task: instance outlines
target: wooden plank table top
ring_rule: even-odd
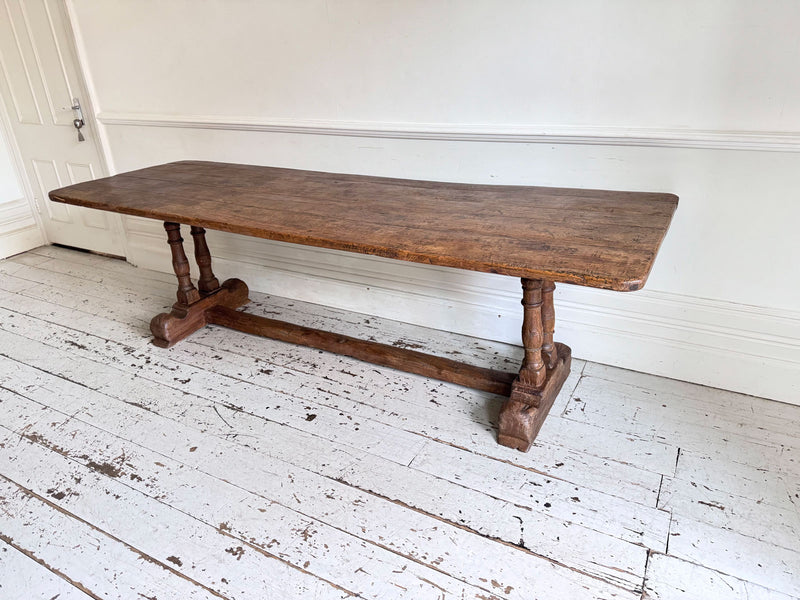
[[[498,185],[479,185],[395,179],[199,161],[182,161],[147,168],[61,188],[50,193],[52,201],[275,240],[457,268],[623,291],[638,290],[644,285],[679,200],[672,194]]]

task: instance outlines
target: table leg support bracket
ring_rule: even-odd
[[[500,411],[498,441],[502,445],[527,452],[542,426],[557,396],[570,372],[571,360],[571,351],[569,347],[556,342],[557,358],[554,368],[548,369],[544,386],[540,389],[523,384],[518,379],[513,383],[509,399],[505,402]]]
[[[157,346],[164,348],[168,348],[205,326],[209,321],[207,314],[212,308],[219,306],[234,309],[242,306],[249,302],[247,285],[239,279],[228,279],[215,291],[202,297],[200,300],[188,305],[175,304],[170,312],[157,315],[150,321],[150,328],[154,337],[152,343]]]

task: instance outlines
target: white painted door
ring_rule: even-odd
[[[92,123],[88,122],[81,130],[86,140],[80,142],[73,121],[77,115],[72,108],[74,98],[78,98],[87,116],[89,103],[78,65],[70,26],[63,0],[0,0],[0,89],[11,131],[16,141],[35,200],[49,241],[115,255],[124,255],[121,221],[118,215],[51,202],[47,195],[50,190],[106,175]]]

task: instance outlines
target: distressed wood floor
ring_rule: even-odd
[[[44,598],[253,599],[590,599],[764,598],[774,600],[800,597],[800,408],[576,360],[573,372],[532,450],[526,455],[496,445],[494,427],[501,398],[303,348],[210,327],[167,351],[149,345],[148,320],[175,299],[172,277],[93,255],[47,246],[0,263],[0,596],[3,600]],[[520,357],[518,348],[253,293],[249,310],[307,324],[507,368]]]

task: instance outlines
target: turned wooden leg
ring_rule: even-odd
[[[522,339],[524,350],[524,357],[519,374],[512,385],[511,395],[500,411],[498,440],[500,444],[524,451],[528,450],[539,431],[569,371],[571,356],[570,350],[566,345],[553,343],[554,315],[552,295],[554,284],[540,280],[522,279],[523,297],[522,301],[523,311]]]
[[[552,370],[557,365],[558,355],[554,344],[555,314],[553,298],[553,293],[555,289],[555,284],[550,281],[544,281],[542,289],[542,302],[543,340],[542,350],[547,368]]]
[[[218,279],[215,277],[211,267],[211,256],[205,238],[205,229],[201,227],[191,226],[191,232],[194,242],[195,258],[199,269],[200,275],[198,281],[198,287],[200,292],[206,294],[216,291],[220,286]]]
[[[179,305],[186,306],[195,302],[200,299],[200,295],[198,291],[192,283],[190,276],[190,266],[186,255],[183,248],[183,238],[181,237],[180,224],[171,222],[165,222],[164,227],[167,233],[168,241],[171,251],[173,268],[178,280],[177,302]]]
[[[533,389],[540,389],[544,385],[546,373],[542,353],[543,340],[542,301],[542,290],[543,284],[542,280],[522,279],[523,297],[522,301],[523,311],[522,339],[524,350],[524,357],[518,378],[520,384]]]
[[[191,283],[189,263],[183,248],[183,240],[180,233],[180,224],[166,221],[164,225],[171,250],[173,267],[178,280],[177,302],[173,306],[171,312],[159,314],[151,320],[150,329],[154,336],[153,343],[160,347],[168,348],[208,323],[207,311],[217,306],[235,309],[247,303],[249,291],[245,283],[237,279],[228,279],[221,286],[211,270],[211,258],[205,239],[205,229],[198,227],[191,227],[195,248],[195,255],[200,272],[199,286],[200,291]]]

